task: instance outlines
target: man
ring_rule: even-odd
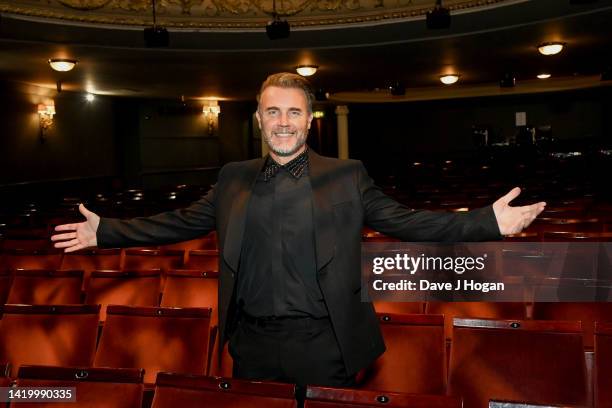
[[[220,248],[219,303],[219,324],[223,340],[229,339],[235,377],[332,386],[352,386],[358,371],[367,366],[385,350],[372,304],[361,302],[360,261],[361,230],[364,224],[389,235],[408,241],[470,241],[498,239],[502,235],[520,232],[543,210],[545,202],[522,207],[510,207],[509,202],[521,193],[517,187],[491,206],[461,214],[428,212],[409,209],[386,196],[375,186],[359,161],[325,158],[308,149],[305,143],[312,119],[312,93],[306,80],[296,74],[280,73],[268,77],[261,87],[256,115],[263,136],[270,149],[269,157],[228,164],[221,169],[217,183],[204,198],[185,209],[127,221],[102,218],[80,206],[86,222],[57,226],[56,231],[67,231],[52,237],[56,247],[71,251],[91,246],[109,247],[160,244],[192,239],[216,229]]]

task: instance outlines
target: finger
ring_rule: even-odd
[[[76,238],[76,232],[70,232],[72,233],[56,234],[51,236],[51,240],[54,241],[58,241],[63,240],[72,239]]]
[[[76,239],[75,239],[68,241],[56,242],[54,245],[55,248],[66,248],[79,244],[79,241]]]
[[[77,228],[79,224],[75,223],[76,224],[67,224],[59,225],[55,227],[55,231],[75,231]]]
[[[77,251],[81,249],[85,248],[85,245],[79,244],[65,249],[64,252],[67,253]]]
[[[86,218],[88,218],[91,213],[91,211],[89,211],[82,203],[80,204],[79,205],[79,212]]]
[[[522,190],[518,187],[516,187],[511,190],[504,196],[500,199],[506,204],[508,204],[517,197],[518,197]]]

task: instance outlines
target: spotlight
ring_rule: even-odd
[[[266,31],[267,35],[270,40],[284,39],[289,37],[290,33],[290,26],[287,20],[282,20],[276,16],[275,16],[273,20],[269,21],[266,26]]]
[[[445,29],[450,27],[451,23],[451,17],[449,9],[442,7],[442,0],[436,0],[435,8],[427,12],[426,17],[426,24],[428,29]]]
[[[510,88],[515,86],[516,80],[515,75],[512,73],[505,73],[500,81],[500,87],[505,88]]]
[[[144,29],[144,36],[145,46],[150,48],[165,47],[169,46],[169,35],[168,30],[162,27],[148,27]]]
[[[405,86],[402,82],[398,81],[395,81],[389,88],[391,92],[392,95],[396,96],[400,96],[405,95]]]
[[[85,95],[85,99],[89,102],[93,102],[95,99],[95,95],[90,93],[88,93]]]
[[[169,34],[167,30],[163,27],[158,27],[156,21],[156,7],[155,0],[152,0],[152,8],[153,26],[144,29],[144,38],[145,46],[150,48],[163,47],[167,47],[169,44]]]
[[[538,46],[538,50],[541,54],[546,56],[555,55],[559,53],[564,49],[565,43],[559,42],[546,42],[548,43],[543,43]]]
[[[551,77],[551,74],[547,73],[540,73],[542,74],[538,74],[537,77],[539,79],[547,79]]]

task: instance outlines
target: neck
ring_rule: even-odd
[[[305,143],[300,149],[293,154],[288,156],[280,156],[272,151],[269,152],[270,156],[280,165],[284,165],[292,160],[304,152],[306,148],[306,147]]]

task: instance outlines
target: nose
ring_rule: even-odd
[[[279,123],[280,126],[287,126],[289,125],[288,114],[285,112],[284,112],[280,114]]]

